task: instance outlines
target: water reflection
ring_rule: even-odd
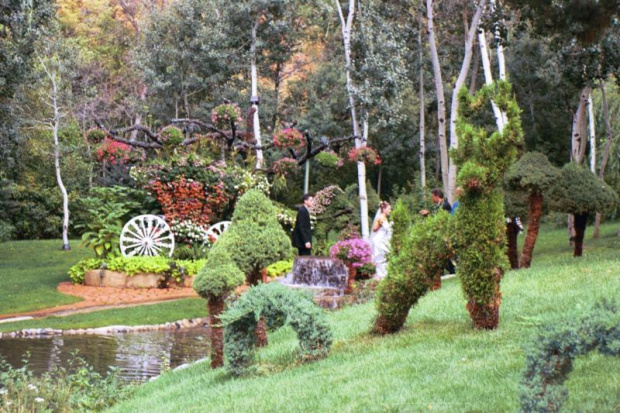
[[[0,353],[15,369],[23,366],[24,354],[30,352],[29,369],[38,375],[50,371],[56,366],[68,367],[68,361],[72,358],[72,354],[76,349],[80,357],[84,358],[99,374],[106,374],[110,366],[119,367],[122,379],[143,381],[161,373],[163,367],[175,368],[180,365],[204,358],[209,353],[209,330],[205,328],[195,328],[175,331],[166,331],[131,333],[111,335],[74,335],[39,338],[26,338],[0,339]]]

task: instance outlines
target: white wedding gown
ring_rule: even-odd
[[[372,249],[372,259],[376,267],[376,273],[374,277],[376,279],[383,279],[387,274],[387,261],[390,250],[390,242],[392,234],[392,228],[390,223],[385,220],[377,231],[372,231],[370,238]]]

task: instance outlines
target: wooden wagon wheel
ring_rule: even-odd
[[[220,222],[209,227],[209,228],[206,233],[206,238],[209,242],[213,242],[218,239],[220,235],[227,230],[231,223],[231,221],[222,221]]]
[[[174,236],[168,224],[160,217],[153,215],[141,215],[133,218],[125,224],[121,232],[120,241],[120,249],[124,257],[137,256],[152,256],[163,255],[172,256],[174,249]]]

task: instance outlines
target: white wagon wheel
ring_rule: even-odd
[[[209,243],[211,239],[217,240],[221,234],[227,230],[231,223],[231,221],[222,221],[220,222],[209,227],[209,228],[206,233],[206,240],[204,241],[209,241]]]
[[[133,218],[125,224],[121,232],[120,241],[120,249],[124,257],[137,256],[150,256],[165,255],[172,256],[174,249],[174,236],[168,224],[160,217],[153,215],[141,215]]]

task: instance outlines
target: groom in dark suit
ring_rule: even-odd
[[[292,237],[293,246],[298,249],[300,256],[311,256],[311,246],[312,235],[310,218],[310,214],[308,208],[312,206],[313,198],[310,194],[303,194],[303,205],[299,208]]]

